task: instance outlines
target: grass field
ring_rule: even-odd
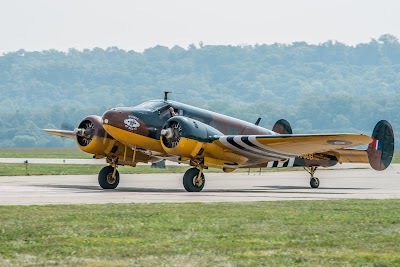
[[[50,158],[71,159],[71,158],[78,159],[90,159],[93,155],[88,154],[83,152],[77,148],[0,148],[0,158]]]
[[[400,266],[400,200],[345,200],[341,201],[299,201],[242,203],[152,204],[64,205],[42,206],[0,206],[0,266]]]

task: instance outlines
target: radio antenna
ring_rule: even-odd
[[[168,94],[173,92],[165,91],[164,92],[164,101],[167,101],[168,99]]]

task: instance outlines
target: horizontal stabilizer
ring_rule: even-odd
[[[44,129],[42,130],[50,134],[62,137],[73,139],[75,139],[76,135],[76,133],[75,131],[65,130],[60,130],[48,129]]]

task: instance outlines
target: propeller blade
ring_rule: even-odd
[[[50,134],[62,137],[73,139],[75,139],[76,135],[76,133],[75,131],[63,130],[48,129],[44,129],[42,130]]]

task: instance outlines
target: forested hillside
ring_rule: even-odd
[[[395,132],[399,133],[400,91],[400,44],[397,37],[387,34],[369,42],[351,46],[331,41],[317,45],[299,42],[288,45],[281,44],[246,46],[223,46],[193,45],[185,49],[177,46],[172,48],[158,46],[146,50],[142,53],[122,50],[115,47],[80,51],[72,49],[67,52],[53,50],[37,52],[19,51],[0,55],[0,147],[70,146],[74,143],[42,133],[41,128],[60,128],[62,124],[77,124],[86,114],[102,114],[106,109],[116,106],[131,106],[150,99],[162,98],[164,90],[173,91],[172,99],[254,122],[258,117],[262,117],[261,125],[270,128],[277,119],[284,118],[291,122],[295,133],[338,132],[358,132],[370,134],[376,122],[381,119],[388,119],[394,127]]]

